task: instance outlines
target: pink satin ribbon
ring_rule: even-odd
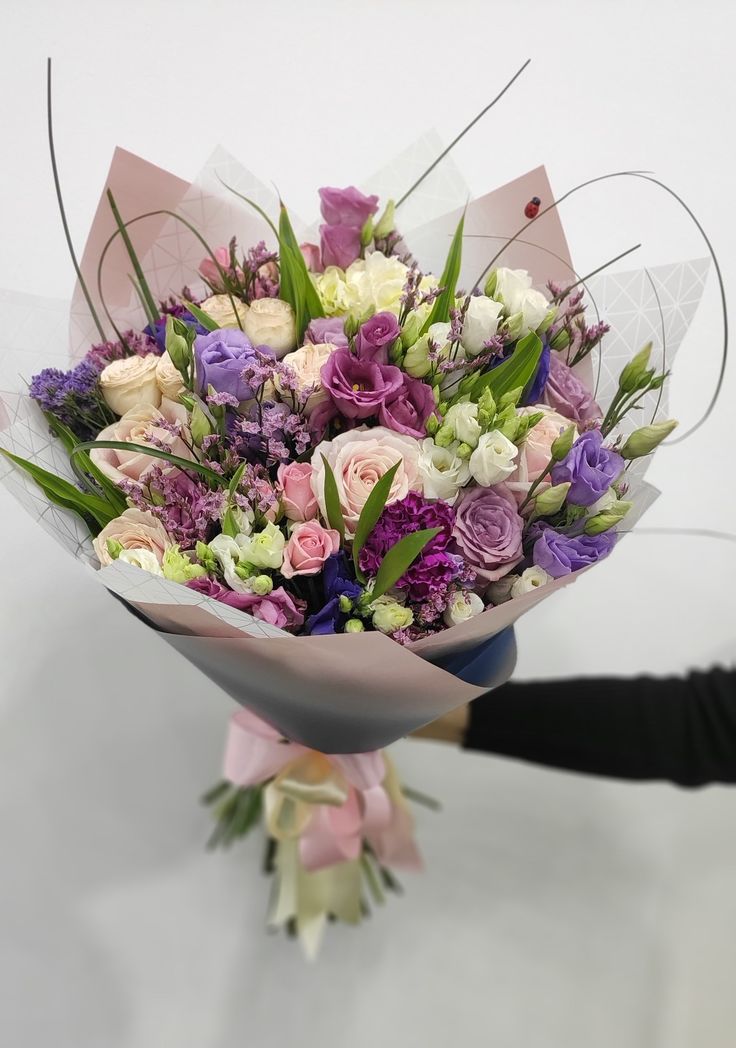
[[[367,839],[381,863],[405,869],[420,869],[422,864],[414,839],[411,815],[396,788],[389,790],[385,784],[388,780],[386,761],[381,751],[347,755],[324,755],[347,786],[347,798],[342,805],[311,803],[312,813],[299,838],[300,859],[306,869],[313,871],[341,862],[360,858],[363,840]],[[303,746],[284,739],[279,732],[249,710],[242,708],[231,717],[224,758],[224,777],[235,785],[243,787],[265,783],[303,756],[314,752]]]

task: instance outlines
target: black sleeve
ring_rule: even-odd
[[[736,782],[736,670],[713,669],[681,678],[596,678],[507,684],[472,703],[463,746],[578,772],[628,779],[664,779],[686,786]]]

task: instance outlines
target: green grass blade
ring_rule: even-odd
[[[246,203],[261,216],[271,229],[277,239],[279,239],[279,234],[273,222],[264,209],[259,206],[255,201],[241,193],[229,185],[217,173],[217,177],[223,187]]]
[[[442,529],[437,527],[418,531],[405,536],[390,549],[384,557],[379,568],[371,595],[374,600],[385,594],[403,575],[420,554],[425,547]]]
[[[202,327],[211,332],[220,328],[220,325],[206,312],[191,302],[186,299],[182,299],[182,303],[185,307],[194,317]]]
[[[184,470],[192,470],[199,473],[212,482],[216,483],[218,487],[224,486],[224,479],[214,471],[195,460],[188,460],[153,447],[132,443],[104,440],[102,441],[90,441],[79,444],[72,450],[71,454],[76,455],[94,448],[108,448],[118,450],[125,450],[135,452],[164,460]]]
[[[365,582],[365,578],[359,567],[359,555],[367,539],[373,530],[386,504],[394,477],[400,463],[396,462],[378,481],[374,486],[363,507],[357,525],[353,542],[353,558],[356,574],[360,582]]]
[[[488,387],[497,402],[506,394],[516,389],[525,389],[533,379],[539,365],[543,349],[543,345],[536,333],[531,332],[518,342],[512,355],[508,360],[479,377],[473,385],[473,396],[475,400]]]
[[[50,500],[56,504],[72,510],[84,518],[91,518],[102,528],[118,515],[106,501],[95,495],[83,493],[68,481],[0,447],[0,453],[29,474]]]
[[[432,324],[440,322],[447,323],[450,318],[450,309],[454,307],[456,287],[461,267],[465,213],[464,211],[455,232],[439,284],[444,289],[435,301],[431,311],[421,330],[421,334],[425,333]]]
[[[107,188],[107,197],[119,232],[122,238],[135,273],[139,291],[147,306],[147,314],[149,321],[153,322],[159,318],[159,310],[151,292],[127,231],[126,225],[123,221],[118,209],[111,190]]]
[[[325,472],[324,488],[325,504],[328,522],[331,528],[338,531],[343,542],[345,537],[345,524],[340,503],[334,474],[324,455],[322,455]]]

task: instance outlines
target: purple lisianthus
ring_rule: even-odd
[[[375,314],[361,326],[356,338],[356,347],[358,358],[373,360],[378,363],[388,364],[388,351],[400,334],[401,330],[396,317],[391,312],[381,312]]]
[[[187,581],[186,586],[203,595],[226,603],[225,597],[233,592],[217,580],[207,576],[201,576]]]
[[[517,510],[517,503],[503,483],[490,488],[479,487],[466,491],[456,506],[456,521],[453,534],[459,551],[479,575],[490,582],[505,576],[523,557],[522,543],[523,521]]]
[[[618,539],[615,531],[610,530],[597,535],[588,535],[570,536],[557,532],[549,526],[545,526],[533,547],[533,562],[554,578],[559,578],[588,566],[608,556]]]
[[[319,189],[322,215],[328,225],[346,225],[361,228],[369,217],[376,213],[378,205],[378,197],[374,195],[366,196],[353,186],[349,186],[345,188],[323,187]]]
[[[591,393],[575,373],[564,361],[558,352],[551,352],[549,363],[549,372],[544,391],[544,402],[559,413],[579,424],[603,418],[603,413]]]
[[[420,439],[426,436],[426,422],[436,410],[435,400],[431,387],[422,381],[402,372],[402,386],[390,401],[385,401],[379,408],[379,420],[382,425],[397,432]]]
[[[543,347],[537,370],[530,386],[523,399],[523,405],[534,405],[541,402],[547,383],[550,371],[551,361],[551,351],[549,345],[545,343]]]
[[[403,498],[386,506],[360,553],[360,568],[370,577],[375,577],[385,555],[401,539],[411,533],[428,528],[441,528],[438,533],[424,548],[418,557],[396,584],[398,588],[406,590],[408,599],[413,602],[421,602],[456,578],[462,569],[462,561],[449,548],[452,541],[455,512],[452,506],[442,500],[428,500],[414,491]]]
[[[341,414],[350,419],[364,419],[376,415],[384,402],[394,398],[402,387],[404,375],[398,367],[378,364],[368,360],[361,360],[351,354],[350,349],[339,349],[332,353],[321,369],[321,383]]]
[[[320,225],[320,241],[322,261],[325,267],[336,266],[344,270],[359,257],[361,249],[361,228],[339,224],[335,225]]]
[[[589,506],[596,502],[610,487],[624,469],[625,464],[622,456],[616,452],[602,446],[603,436],[599,430],[591,430],[578,437],[567,456],[552,468],[551,478],[554,485],[570,482],[571,486],[567,498],[570,503],[581,506]]]
[[[194,350],[198,388],[204,392],[210,385],[219,393],[228,393],[240,401],[252,399],[256,392],[242,374],[247,365],[257,363],[263,353],[273,356],[273,351],[264,346],[256,350],[248,338],[243,332],[233,329],[219,329],[205,335],[200,335],[195,339]]]
[[[348,348],[348,339],[344,330],[344,317],[330,317],[312,319],[306,331],[304,340],[316,345],[329,343],[338,348]]]
[[[277,587],[264,597],[254,593],[238,593],[227,588],[217,581],[203,576],[186,582],[188,587],[228,605],[248,613],[257,619],[283,629],[295,629],[304,623],[304,602],[291,597],[282,587]]]
[[[344,596],[353,601],[357,600],[362,592],[360,587],[351,576],[345,554],[341,551],[329,556],[324,564],[322,576],[326,603],[320,610],[307,619],[305,633],[312,635],[322,635],[335,633],[343,627],[349,616],[340,608],[340,598]]]

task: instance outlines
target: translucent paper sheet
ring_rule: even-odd
[[[516,656],[508,627],[537,604],[577,578],[574,574],[405,649],[378,633],[324,637],[294,637],[237,610],[118,561],[95,574],[102,583],[162,633],[169,643],[240,703],[249,706],[291,738],[326,752],[356,752],[380,747],[508,679]],[[69,335],[66,304],[0,292],[4,323],[0,338],[0,442],[10,450],[73,480],[63,447],[50,436],[41,412],[25,395],[27,380],[44,366],[65,367],[98,339],[79,287],[73,297]],[[236,235],[243,246],[269,237],[270,230],[254,212],[221,186],[221,179],[275,214],[275,194],[220,149],[192,185],[122,150],[116,150],[108,179],[124,219],[157,210],[175,211],[193,225],[213,249]],[[701,260],[645,271],[603,274],[589,284],[593,300],[613,329],[603,342],[600,370],[595,356],[582,370],[587,382],[598,383],[598,400],[605,406],[623,361],[650,338],[660,355],[665,342],[669,367],[700,299],[708,265]],[[467,193],[459,175],[447,158],[415,193],[398,217],[410,248],[425,270],[439,272]],[[470,287],[500,243],[518,228],[525,203],[535,194],[549,200],[553,193],[542,167],[468,204],[462,280]],[[167,215],[154,215],[133,225],[130,232],[154,294],[163,298],[187,284],[198,292],[197,267],[205,252],[199,239],[183,223]],[[540,287],[550,278],[565,282],[576,280],[562,226],[554,210],[542,218],[498,262],[529,270]],[[93,567],[95,562],[86,528],[73,515],[49,505],[30,479],[2,459],[0,477],[29,513],[73,555]],[[127,259],[117,240],[108,253],[101,277],[105,302],[118,328],[145,323],[129,280]],[[430,137],[410,147],[398,161],[364,185],[384,197],[403,193],[440,148]],[[494,668],[482,685],[469,685],[431,662],[497,636]],[[97,262],[115,226],[103,195],[83,254],[82,269],[100,315],[105,316],[97,291]],[[627,523],[637,520],[657,495],[637,474],[634,489],[635,510]],[[306,228],[292,215],[298,234]]]

